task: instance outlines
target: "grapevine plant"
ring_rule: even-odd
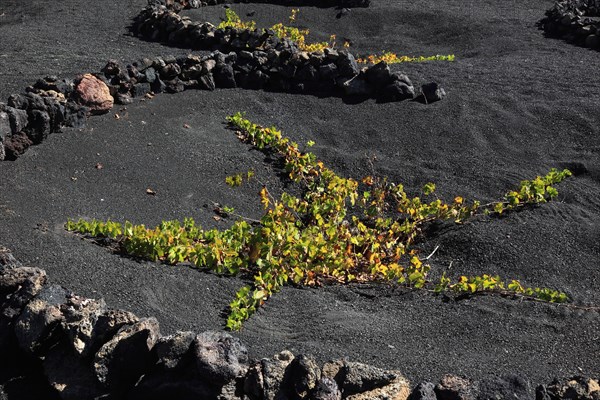
[[[291,26],[287,26],[282,23],[278,23],[270,28],[279,39],[288,39],[295,43],[300,50],[310,52],[321,51],[327,48],[333,48],[335,45],[335,35],[331,36],[329,41],[310,43],[306,43],[306,37],[309,33],[309,29],[301,29]],[[231,9],[226,9],[226,14],[225,18],[218,26],[219,29],[223,29],[230,28],[238,31],[249,30],[251,31],[256,29],[256,23],[253,21],[242,21],[238,14]],[[299,9],[293,9],[289,18],[290,24],[293,24],[296,20]]]
[[[318,160],[313,152],[302,152],[296,143],[287,138],[276,127],[260,127],[238,113],[226,119],[240,140],[260,150],[276,153],[282,158],[290,179],[302,187],[302,194],[297,196],[284,192],[276,199],[264,185],[259,194],[264,211],[260,220],[253,224],[240,217],[228,230],[202,229],[190,218],[181,221],[165,221],[153,229],[127,222],[71,220],[65,225],[68,230],[95,237],[107,238],[125,254],[174,265],[186,261],[219,274],[252,276],[253,284],[242,287],[230,304],[227,328],[237,330],[271,296],[286,284],[316,286],[329,283],[372,282],[393,282],[410,288],[431,290],[435,292],[480,293],[494,293],[557,303],[569,301],[566,294],[553,289],[527,287],[517,280],[504,281],[498,276],[485,275],[471,277],[461,276],[455,282],[444,274],[436,283],[427,278],[430,268],[414,246],[429,223],[440,221],[461,222],[480,214],[497,214],[534,204],[544,203],[558,195],[553,185],[572,175],[569,171],[552,169],[548,174],[521,182],[518,188],[507,193],[502,200],[484,205],[477,201],[468,202],[461,197],[455,197],[449,204],[434,196],[435,184],[425,184],[421,196],[409,197],[402,185],[371,176],[358,180],[341,177]],[[237,186],[255,176],[249,172],[228,178],[227,184]]]
[[[282,23],[277,23],[270,28],[277,37],[281,39],[288,39],[295,43],[300,50],[308,52],[320,52],[328,48],[336,48],[336,34],[331,34],[329,41],[307,43],[307,37],[310,33],[308,29],[302,29],[292,26],[297,19],[299,9],[296,8],[291,11],[289,18],[289,26]],[[383,61],[389,64],[393,64],[407,62],[450,61],[455,61],[455,56],[451,55],[417,56],[418,57],[404,56],[399,56],[396,54],[388,51],[378,55],[370,55],[358,58],[357,61],[364,64],[376,64]],[[249,21],[243,21],[236,12],[231,9],[225,9],[225,18],[217,27],[223,29],[229,28],[239,31],[249,30],[251,31],[256,29],[256,22],[251,20]],[[348,41],[345,41],[342,46],[347,49],[350,45]]]
[[[399,56],[395,53],[386,51],[379,55],[374,55],[374,54],[363,57],[357,59],[357,62],[365,64],[376,64],[384,60],[388,64],[395,64],[407,62],[420,63],[418,62],[441,61],[446,61],[451,62],[455,61],[455,55],[445,55],[423,56],[412,57],[410,56]]]

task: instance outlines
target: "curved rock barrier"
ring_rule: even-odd
[[[243,50],[223,53],[218,50],[204,56],[192,55],[146,58],[125,66],[110,60],[100,73],[82,75],[73,80],[47,77],[26,88],[26,93],[11,95],[6,103],[0,103],[0,160],[15,160],[31,146],[41,143],[52,133],[59,132],[65,127],[82,128],[88,116],[108,112],[115,104],[131,104],[134,98],[153,95],[164,92],[175,93],[190,89],[211,90],[218,88],[240,88],[367,98],[371,97],[383,102],[398,101],[414,99],[417,94],[411,80],[403,73],[391,71],[385,62],[361,69],[350,52],[330,49],[318,54],[295,51],[286,44],[281,46],[282,50]],[[445,96],[445,92],[436,82],[422,85],[419,97],[427,103],[439,100]]]
[[[125,66],[110,60],[101,73],[81,75],[75,79],[60,79],[56,77],[47,77],[26,88],[25,93],[11,95],[6,103],[0,103],[0,160],[15,160],[31,146],[40,143],[52,133],[60,132],[63,127],[84,127],[88,115],[107,113],[114,104],[129,104],[137,97],[154,95],[162,92],[175,93],[190,89],[213,90],[217,88],[236,88],[359,98],[373,98],[381,102],[390,102],[415,99],[427,104],[440,100],[447,94],[436,82],[423,84],[418,92],[406,73],[392,72],[385,62],[360,68],[354,56],[346,50],[327,48],[322,51],[310,52],[301,51],[293,40],[279,38],[270,30],[252,30],[220,29],[207,22],[194,22],[178,14],[182,9],[200,7],[206,3],[193,0],[149,0],[149,5],[135,18],[131,29],[137,35],[148,40],[165,42],[174,46],[213,51],[203,56],[191,54],[180,56],[144,58]],[[368,6],[368,0],[318,0],[321,5],[332,3],[350,6]],[[315,2],[301,1],[302,5]]]
[[[419,400],[529,399],[544,400],[600,400],[600,386],[597,380],[580,376],[535,387],[525,379],[517,376],[493,377],[478,381],[455,375],[445,375],[438,383],[422,382],[414,386],[397,370],[385,370],[345,359],[320,364],[310,355],[295,355],[285,350],[271,358],[249,360],[247,347],[237,338],[225,332],[211,331],[196,333],[188,331],[162,337],[158,321],[154,318],[140,318],[128,311],[109,309],[103,300],[83,298],[60,286],[49,283],[45,271],[36,267],[24,266],[14,258],[8,249],[0,246],[0,353],[7,356],[0,358],[0,362],[9,363],[17,357],[26,359],[34,372],[42,369],[48,383],[48,397],[57,395],[62,399],[81,400],[103,398],[117,399],[300,400],[366,400],[370,399]],[[0,397],[4,397],[0,385]]]
[[[546,13],[546,16],[538,24],[549,36],[562,38],[568,42],[594,49],[600,49],[600,0],[564,0],[556,2]]]

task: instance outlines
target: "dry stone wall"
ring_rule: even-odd
[[[596,0],[564,0],[556,2],[546,13],[546,16],[538,24],[549,36],[562,38],[568,42],[594,49],[600,49],[600,1]]]
[[[310,355],[295,355],[285,350],[271,358],[251,361],[246,347],[239,339],[225,332],[213,331],[198,333],[186,331],[165,336],[161,335],[158,321],[154,318],[140,318],[128,311],[110,309],[102,299],[90,299],[79,296],[60,286],[50,283],[45,271],[37,267],[25,266],[16,260],[8,249],[0,246],[0,345],[1,363],[9,365],[19,359],[29,363],[31,374],[41,370],[47,382],[45,398],[81,400],[104,398],[115,400],[125,399],[288,400],[408,400],[474,400],[479,399],[600,400],[600,386],[597,380],[580,376],[535,387],[525,379],[517,376],[493,377],[478,381],[455,375],[444,375],[438,383],[422,382],[413,386],[399,370],[385,370],[345,359],[320,364]],[[0,381],[0,398],[6,398]]]
[[[382,102],[388,102],[417,99],[426,104],[440,100],[447,94],[436,82],[424,84],[418,92],[407,75],[400,72],[392,72],[385,62],[361,68],[352,54],[346,50],[327,49],[310,53],[300,50],[290,39],[280,39],[270,30],[251,30],[219,29],[208,22],[194,22],[178,14],[183,8],[200,7],[202,3],[184,0],[166,1],[149,0],[149,4],[134,20],[131,31],[148,40],[162,41],[174,46],[213,51],[203,56],[192,54],[141,59],[127,65],[121,65],[115,61],[109,61],[100,73],[81,75],[74,79],[60,79],[56,77],[47,77],[26,88],[24,94],[11,95],[6,103],[0,103],[0,160],[15,160],[31,146],[41,143],[52,133],[59,132],[65,127],[83,128],[88,116],[107,112],[116,104],[131,104],[136,97],[149,96],[164,92],[175,93],[191,89],[208,90],[236,88],[359,98],[374,98]],[[362,5],[368,4],[361,0],[336,0],[335,3]]]

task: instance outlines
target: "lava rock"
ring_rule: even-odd
[[[294,358],[294,355],[288,351],[284,351],[274,356],[272,359],[263,359],[252,364],[249,368],[244,381],[244,392],[254,398],[266,400],[273,400],[282,398],[285,394],[284,380],[287,368]]]
[[[81,128],[85,127],[86,122],[89,111],[88,107],[80,105],[72,101],[68,101],[65,106],[65,112],[64,117],[65,125],[70,127],[77,128]]]
[[[402,82],[409,86],[413,86],[413,85],[410,79],[405,73],[399,72],[395,72],[391,74],[392,79],[395,83],[397,81]]]
[[[39,356],[42,356],[45,351],[53,345],[61,332],[60,328],[60,324],[63,320],[63,316],[60,310],[60,305],[66,302],[69,292],[65,289],[58,285],[48,285],[43,287],[37,295],[24,309],[22,313],[18,318],[15,324],[15,332],[19,345],[25,352]]]
[[[22,267],[22,264],[15,258],[10,250],[4,246],[0,246],[0,273],[1,275],[5,270],[12,269]],[[5,284],[6,280],[0,275],[0,294],[3,294],[2,288]],[[0,112],[0,142],[2,135],[2,123],[3,119],[2,112]],[[8,115],[4,114],[6,118],[6,120]]]
[[[371,66],[367,69],[365,74],[367,82],[374,86],[377,90],[378,89],[382,88],[392,83],[393,79],[390,69],[386,62],[383,61]]]
[[[123,105],[128,105],[133,103],[133,99],[129,93],[117,93],[115,97],[115,100],[116,104]]]
[[[334,49],[330,48],[326,48],[323,52],[324,52],[324,56],[329,60],[334,61],[338,59],[339,59],[340,55],[338,51]]]
[[[4,265],[0,267],[0,297],[3,301],[0,304],[0,352],[8,347],[13,350],[18,348],[18,342],[14,332],[14,324],[15,320],[21,313],[23,309],[36,294],[40,292],[46,282],[46,275],[44,271],[36,268],[24,267],[15,266],[12,256],[4,251],[0,256]]]
[[[213,59],[209,59],[202,62],[202,73],[206,74],[207,73],[211,73],[211,72],[215,67],[217,64],[217,62]]]
[[[132,80],[135,80],[135,82],[140,82],[144,80],[145,80],[145,75],[138,70],[134,65],[127,65],[126,70],[127,68],[127,73]]]
[[[549,393],[544,385],[540,385],[536,388],[535,395],[535,399],[538,400],[559,400],[559,398],[551,398]]]
[[[600,385],[597,380],[592,379],[580,376],[577,376],[564,381],[556,379],[550,384],[545,387],[541,386],[536,389],[536,399],[547,400],[545,399],[554,400],[562,399],[569,400],[595,400],[600,398]]]
[[[317,384],[313,392],[310,397],[311,400],[341,400],[342,396],[341,392],[335,380],[327,377],[322,377]]]
[[[213,74],[216,85],[216,87],[223,88],[236,88],[237,86],[235,79],[234,71],[232,66],[228,64],[223,63],[221,64],[217,64],[213,71]]]
[[[350,96],[370,96],[373,92],[373,87],[358,75],[353,78],[344,82],[342,85],[343,90],[345,95]]]
[[[65,107],[58,98],[54,97],[45,97],[44,101],[47,107],[47,111],[50,118],[50,132],[60,132],[65,120]]]
[[[166,81],[169,80],[175,79],[181,72],[181,67],[176,63],[171,63],[166,65],[159,71],[160,77],[160,78]]]
[[[529,382],[521,377],[514,375],[503,377],[490,377],[480,380],[478,384],[479,392],[478,399],[527,399],[534,398],[533,390]]]
[[[308,64],[300,68],[296,74],[296,77],[301,80],[306,81],[315,81],[319,79],[319,73],[316,68],[312,65]]]
[[[0,161],[3,161],[6,157],[4,143],[9,135],[13,134],[12,133],[11,127],[8,114],[4,111],[0,111]],[[0,249],[0,268],[3,266],[1,257],[2,253]]]
[[[56,82],[56,90],[64,95],[65,97],[70,95],[75,89],[75,84],[73,80],[71,79],[66,79],[68,78],[61,80]]]
[[[115,103],[125,106],[129,104],[133,103],[133,99],[129,93],[118,93],[115,97]]]
[[[155,69],[151,67],[150,67],[144,70],[144,72],[145,78],[147,82],[151,84],[152,83],[157,79],[157,74]]]
[[[92,354],[94,328],[98,319],[106,310],[106,304],[103,299],[95,300],[74,295],[69,297],[66,303],[62,304],[60,308],[64,318],[63,325],[63,329],[67,335],[72,349],[75,353],[85,357]]]
[[[279,73],[282,77],[290,80],[294,78],[296,76],[297,70],[297,66],[290,64],[285,64],[279,69]]]
[[[350,53],[346,51],[341,51],[337,60],[336,64],[339,70],[341,76],[348,77],[353,77],[359,74],[360,70],[357,62],[354,56]]]
[[[118,61],[114,60],[109,60],[107,63],[101,70],[107,77],[119,75],[121,73],[122,69]]]
[[[343,370],[343,374],[344,378],[340,386],[342,388],[344,395],[361,392],[388,385],[396,381],[396,379],[401,378],[401,375],[396,371],[389,371],[364,364],[356,362],[345,362]]]
[[[223,332],[208,331],[197,335],[192,344],[193,354],[200,377],[218,385],[223,385],[245,374],[247,370],[248,356],[248,350],[239,339]]]
[[[157,77],[153,83],[151,83],[151,88],[153,92],[153,93],[157,94],[158,93],[162,93],[166,91],[166,85],[161,79]]]
[[[180,331],[166,337],[161,337],[156,344],[155,351],[158,358],[157,365],[160,368],[164,370],[170,370],[181,369],[191,361],[189,356],[191,345],[196,335],[192,332],[187,331],[183,332]]]
[[[166,91],[169,93],[179,93],[184,91],[185,89],[185,83],[178,78],[174,79],[169,81],[164,81],[164,83],[166,87]]]
[[[291,362],[286,371],[286,386],[293,388],[293,396],[301,398],[304,398],[313,391],[321,377],[321,371],[319,366],[313,356],[299,355]]]
[[[420,383],[414,388],[409,397],[408,400],[436,400],[435,387],[434,383],[425,381]]]
[[[24,131],[25,128],[28,124],[28,115],[26,110],[19,109],[9,106],[5,108],[5,111],[8,115],[10,125],[12,134],[17,134]]]
[[[595,34],[591,34],[587,36],[584,43],[586,47],[591,48],[598,48],[600,45],[600,37]]]
[[[49,383],[59,394],[61,399],[66,400],[77,400],[101,398],[108,393],[98,382],[90,366],[89,360],[79,357],[73,353],[70,343],[65,340],[52,348],[47,352],[42,363],[44,371]]]
[[[7,106],[22,110],[27,110],[29,107],[29,99],[26,95],[18,94],[11,94],[7,100]]]
[[[113,338],[116,333],[123,328],[131,326],[139,322],[140,320],[136,315],[130,312],[122,310],[109,310],[99,315],[93,329],[91,345],[86,347],[86,350],[88,347],[91,353],[96,353],[100,348],[100,347]]]
[[[385,370],[357,362],[351,362],[342,360],[327,363],[322,367],[323,376],[334,379],[342,391],[344,397],[369,391],[387,386],[396,383],[400,386],[403,386],[406,379],[397,371],[393,371]]]
[[[148,83],[138,83],[132,86],[131,93],[132,97],[141,97],[151,92],[151,85]]]
[[[405,378],[400,376],[387,385],[364,392],[346,397],[347,400],[387,400],[391,399],[396,400],[407,400],[410,394],[410,382]]]
[[[333,63],[328,63],[330,64],[321,65],[319,68],[319,72],[321,79],[326,80],[333,81],[339,76],[338,67]]]
[[[378,100],[384,102],[389,102],[400,101],[414,98],[415,94],[414,86],[408,86],[405,82],[399,81],[395,81],[381,89],[378,93]]]
[[[422,85],[421,91],[424,97],[426,103],[432,103],[443,99],[446,95],[445,90],[436,82],[426,84]]]
[[[27,99],[27,110],[31,111],[32,110],[36,110],[45,111],[47,110],[47,106],[45,103],[43,98],[37,94],[33,93],[27,93],[27,94],[23,96]]]
[[[51,131],[51,119],[48,113],[44,111],[33,109],[30,116],[29,123],[27,129],[27,135],[31,140],[33,144],[38,144],[47,138]]]
[[[100,383],[111,388],[118,389],[135,383],[156,361],[156,357],[151,351],[159,337],[159,323],[154,317],[141,320],[133,325],[124,327],[110,340],[102,346],[95,356],[93,366],[96,377]]]
[[[448,375],[443,376],[439,384],[435,386],[435,391],[438,400],[475,400],[477,397],[477,387],[469,380],[459,376],[447,374]]]
[[[254,70],[250,72],[247,78],[247,88],[256,90],[261,89],[267,85],[270,81],[270,77],[266,74],[259,70]]]
[[[92,114],[102,114],[107,112],[114,106],[114,100],[110,93],[108,86],[101,80],[90,74],[85,74],[77,79],[74,93],[72,95],[76,102],[81,105],[87,107]]]
[[[212,73],[208,73],[201,76],[198,81],[199,87],[202,89],[211,91],[215,90],[216,86],[216,84],[213,76]]]
[[[11,318],[15,317],[30,300],[41,291],[46,282],[47,278],[45,271],[37,268],[29,267],[19,267],[13,260],[12,254],[2,253],[2,260],[7,263],[0,268],[0,297],[4,299],[2,303],[2,311],[0,318],[6,317]],[[7,314],[7,310],[16,306],[20,308],[14,312]]]
[[[31,140],[29,138],[25,132],[19,132],[21,133],[14,134],[4,143],[5,159],[8,160],[14,160],[24,153],[32,144]]]

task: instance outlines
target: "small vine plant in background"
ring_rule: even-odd
[[[226,325],[230,330],[239,330],[244,322],[271,296],[286,284],[316,286],[335,283],[345,284],[353,282],[392,282],[409,288],[429,290],[437,293],[452,292],[467,294],[488,293],[559,303],[570,300],[564,292],[549,288],[528,287],[516,280],[503,281],[498,275],[461,276],[454,281],[444,273],[437,282],[429,278],[430,267],[415,246],[416,240],[422,240],[425,228],[435,221],[446,221],[459,224],[480,215],[499,215],[516,209],[547,202],[558,195],[555,185],[571,175],[570,171],[553,169],[545,175],[523,181],[500,200],[483,205],[478,201],[468,201],[458,196],[448,203],[436,197],[434,183],[427,183],[418,195],[409,195],[401,184],[391,182],[384,178],[369,176],[357,180],[340,176],[320,162],[314,153],[300,150],[299,145],[283,135],[277,128],[259,126],[238,113],[226,119],[240,140],[259,150],[277,154],[282,160],[289,179],[300,186],[302,195],[294,195],[284,192],[276,198],[265,185],[259,189],[259,198],[264,211],[259,221],[253,221],[240,217],[227,230],[202,229],[190,218],[181,221],[165,221],[153,229],[128,222],[69,220],[66,225],[67,230],[94,237],[106,238],[122,252],[132,256],[172,264],[190,262],[197,267],[226,275],[240,275],[251,277],[252,283],[241,288],[231,302]],[[234,187],[255,179],[252,171],[226,178],[227,184]]]

